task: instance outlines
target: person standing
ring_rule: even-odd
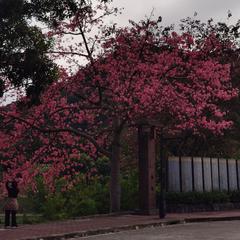
[[[8,194],[8,198],[4,208],[5,214],[5,228],[12,227],[17,227],[16,214],[18,210],[19,206],[18,204],[17,197],[19,192],[18,185],[16,181],[7,181],[6,183],[6,187]]]

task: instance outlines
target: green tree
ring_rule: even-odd
[[[24,89],[34,102],[38,101],[38,96],[45,86],[49,84],[55,80],[57,76],[57,67],[47,55],[47,51],[52,48],[53,42],[44,36],[40,28],[32,24],[31,18],[30,9],[24,0],[0,0],[0,27],[1,31],[0,36],[0,69],[1,73],[0,78],[0,96],[3,96],[4,92],[13,87]]]

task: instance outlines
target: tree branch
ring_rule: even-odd
[[[109,157],[110,155],[110,153],[104,149],[101,148],[95,139],[86,133],[72,128],[58,128],[44,129],[37,126],[28,122],[28,121],[19,117],[10,115],[11,114],[6,114],[7,116],[17,120],[25,124],[38,131],[42,133],[57,133],[66,132],[71,133],[77,136],[83,137],[84,138],[90,142],[96,147],[97,151]]]
[[[49,51],[45,53],[48,54],[62,54],[71,55],[75,55],[83,57],[89,58],[88,54],[84,54],[75,52],[67,51]]]

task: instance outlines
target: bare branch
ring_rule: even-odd
[[[45,53],[48,54],[62,54],[71,55],[75,55],[83,57],[89,58],[89,55],[87,54],[80,53],[76,52],[66,51],[49,51]]]

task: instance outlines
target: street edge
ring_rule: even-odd
[[[161,227],[171,225],[181,224],[203,222],[220,221],[224,221],[228,220],[229,221],[240,220],[240,216],[231,216],[227,217],[214,217],[192,218],[187,218],[176,220],[169,220],[160,222],[156,222],[143,224],[127,225],[118,227],[110,228],[106,228],[94,230],[82,231],[70,233],[60,234],[56,234],[43,237],[38,237],[24,238],[20,240],[61,240],[73,238],[78,238],[90,236],[99,235],[110,233],[114,233],[118,232],[131,230],[135,230],[152,227]]]

